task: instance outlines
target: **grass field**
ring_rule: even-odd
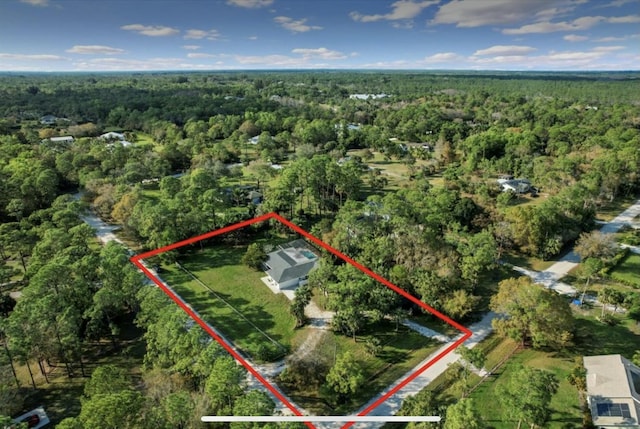
[[[574,360],[570,358],[559,358],[551,353],[532,350],[523,350],[514,355],[495,373],[484,381],[470,396],[475,401],[477,409],[488,424],[494,429],[510,429],[516,426],[518,422],[505,421],[504,415],[505,411],[496,397],[496,389],[502,384],[506,383],[511,375],[520,365],[542,369],[552,372],[556,377],[559,383],[558,391],[553,397],[550,404],[551,414],[550,420],[545,427],[550,428],[580,427],[582,421],[580,403],[577,389],[569,384],[565,377],[574,365]]]
[[[197,252],[190,253],[180,260],[182,264],[215,293],[213,293],[176,266],[167,266],[161,274],[162,278],[174,288],[176,292],[198,311],[206,320],[218,329],[241,349],[257,359],[257,350],[262,345],[269,347],[272,341],[255,328],[257,327],[282,346],[282,350],[289,351],[295,332],[295,319],[289,312],[290,301],[283,295],[274,293],[259,279],[265,276],[264,272],[253,270],[241,264],[241,259],[246,250],[245,246],[216,246]],[[242,315],[241,317],[233,308],[237,309]]]
[[[610,271],[610,275],[612,279],[623,282],[627,285],[638,288],[640,288],[640,255],[632,253],[629,253],[617,266]]]
[[[280,384],[284,391],[297,403],[309,411],[320,415],[345,414],[354,411],[390,384],[396,381],[437,349],[439,343],[401,326],[397,333],[392,323],[382,323],[357,336],[356,343],[352,338],[327,331],[312,353],[315,359],[325,362],[329,368],[333,364],[336,357],[348,351],[354,355],[363,371],[366,381],[365,385],[357,394],[350,397],[347,403],[335,405],[328,400],[329,395],[321,389],[311,389],[307,386],[301,390],[295,390],[288,386]],[[383,346],[382,352],[375,357],[367,353],[365,345],[367,340],[372,337],[380,339]]]
[[[610,271],[608,277],[602,278],[596,278],[591,281],[587,290],[588,295],[597,295],[602,288],[610,288],[625,293],[632,291],[637,291],[640,287],[640,255],[629,253],[619,264]],[[586,281],[577,277],[580,267],[576,267],[569,272],[566,276],[562,278],[562,281],[571,285],[580,291],[582,291]]]
[[[552,260],[550,261],[544,260],[534,257],[520,254],[512,253],[507,254],[503,255],[502,259],[506,262],[513,265],[531,269],[537,271],[543,271],[553,265],[556,261]]]
[[[596,320],[596,312],[589,310],[574,311],[575,321],[575,331],[574,346],[558,352],[524,349],[517,350],[517,344],[509,339],[504,339],[494,334],[490,335],[477,346],[487,353],[485,369],[492,370],[508,356],[515,352],[505,363],[482,382],[470,395],[474,400],[477,409],[490,428],[499,429],[510,429],[516,426],[517,422],[505,421],[502,408],[496,396],[496,388],[507,380],[510,375],[521,365],[548,370],[555,374],[559,383],[559,389],[552,399],[550,406],[552,412],[550,420],[545,427],[553,429],[580,428],[582,421],[581,406],[576,388],[570,385],[566,378],[577,359],[583,356],[610,354],[621,354],[630,359],[636,351],[640,349],[640,326],[633,320],[623,317],[618,325],[612,326],[606,325]],[[451,384],[452,374],[450,369],[432,381],[427,388],[437,393],[440,400],[451,402],[459,398],[460,393]],[[473,387],[480,382],[480,378],[473,373],[469,378],[469,385]],[[384,428],[395,429],[405,426],[387,424]]]
[[[385,159],[383,154],[377,152],[373,152],[374,157],[370,160],[362,160],[371,167],[381,170],[382,174],[388,179],[388,184],[385,188],[385,190],[397,189],[403,187],[410,179],[410,175],[409,166],[405,164],[402,160],[394,159]],[[429,180],[433,186],[443,186],[443,179],[440,177],[434,177]],[[416,160],[415,165],[416,169],[422,166],[428,165],[429,161],[421,160]],[[362,156],[365,151],[359,150],[349,150],[348,155],[352,155]]]

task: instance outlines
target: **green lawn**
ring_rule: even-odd
[[[290,301],[282,294],[275,294],[259,279],[265,276],[264,272],[253,270],[239,263],[247,247],[217,246],[190,253],[181,259],[181,263],[199,279],[206,287],[194,280],[187,274],[175,266],[168,266],[161,274],[162,278],[174,288],[176,292],[198,311],[206,320],[218,329],[241,349],[256,359],[259,345],[272,347],[271,342],[258,328],[280,345],[282,351],[289,351],[294,334],[295,319],[289,312]]]
[[[553,260],[549,261],[543,260],[535,257],[514,253],[508,253],[503,255],[502,259],[506,262],[513,265],[538,271],[543,271],[553,265],[556,261]]]
[[[287,385],[279,384],[288,395],[297,403],[309,411],[318,415],[345,414],[354,411],[378,393],[397,380],[436,350],[440,344],[402,326],[396,333],[393,323],[386,322],[372,327],[358,336],[356,342],[351,338],[328,331],[324,335],[313,351],[314,358],[326,364],[326,369],[333,365],[335,358],[345,352],[349,351],[354,355],[363,371],[366,381],[365,385],[357,394],[350,397],[347,403],[337,405],[330,403],[328,394],[320,389],[313,389],[306,385],[304,389],[296,390]],[[380,339],[383,346],[382,351],[377,357],[367,354],[365,346],[367,339],[372,337]]]
[[[145,146],[152,147],[156,145],[156,144],[153,138],[148,134],[144,133],[140,131],[135,131],[136,140],[132,143],[135,143],[137,147],[138,146]]]
[[[559,382],[559,390],[552,400],[550,406],[552,414],[547,427],[560,429],[581,427],[582,418],[577,390],[567,382],[566,377],[575,363],[575,359],[583,356],[607,354],[621,354],[629,359],[640,348],[640,326],[635,322],[627,318],[621,318],[620,323],[614,326],[609,326],[595,320],[600,310],[581,310],[574,312],[576,322],[574,346],[559,352],[553,352],[529,349],[516,351],[505,363],[477,387],[470,396],[474,399],[476,407],[491,428],[500,429],[512,429],[517,423],[504,421],[502,408],[495,394],[496,387],[505,382],[510,375],[519,365],[523,365],[548,370],[555,374]],[[484,350],[487,354],[485,369],[492,370],[499,363],[516,350],[517,344],[511,340],[492,334],[477,346]],[[452,370],[447,370],[426,387],[438,393],[438,397],[444,401],[454,401],[461,395],[451,386]],[[469,381],[471,387],[481,380],[475,375],[471,375]],[[386,425],[394,428],[401,427]]]
[[[625,284],[634,287],[640,288],[640,255],[632,253],[629,253],[617,266],[610,271],[610,275],[612,279],[623,282]]]
[[[518,422],[506,421],[503,416],[505,411],[496,397],[496,388],[507,381],[510,376],[520,365],[543,369],[554,373],[558,380],[559,384],[558,392],[553,396],[550,406],[552,413],[549,421],[546,427],[551,428],[580,427],[582,420],[578,390],[567,382],[566,376],[574,365],[574,358],[559,358],[551,353],[532,350],[524,350],[515,354],[495,373],[486,379],[470,396],[475,401],[477,409],[488,424],[495,429],[513,429]]]

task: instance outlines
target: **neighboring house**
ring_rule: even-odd
[[[384,93],[376,94],[365,94],[360,93],[356,94],[352,94],[348,97],[351,99],[365,100],[372,99],[378,99],[388,97],[388,95]]]
[[[74,141],[74,137],[70,136],[64,136],[60,137],[52,137],[48,139],[46,139],[54,143],[73,143]]]
[[[57,117],[53,115],[45,115],[40,118],[40,123],[43,125],[53,125],[56,123]]]
[[[297,287],[306,283],[310,272],[316,267],[318,261],[318,257],[306,242],[300,238],[284,245],[278,246],[278,249],[268,254],[268,258],[264,264],[268,278],[268,282],[279,289],[296,289]]]
[[[99,139],[111,142],[118,141],[125,147],[133,145],[132,144],[132,143],[126,140],[124,134],[120,133],[113,132],[109,132],[103,134],[98,137]]]
[[[259,136],[255,136],[248,139],[248,143],[250,144],[257,145],[259,141]]]
[[[502,192],[512,191],[520,194],[529,192],[533,189],[529,180],[525,179],[499,179],[496,181],[500,184]]]
[[[618,354],[613,355],[587,356],[583,358],[586,371],[587,398],[593,421],[596,428],[640,428],[640,368]]]

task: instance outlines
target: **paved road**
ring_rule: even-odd
[[[550,289],[566,295],[578,295],[580,292],[573,287],[565,283],[557,281],[565,276],[580,263],[580,257],[572,250],[551,266],[545,270],[540,272],[526,269],[522,267],[513,266],[513,269],[530,277],[537,283],[541,284]],[[610,222],[604,223],[600,230],[602,233],[614,233],[624,226],[631,223],[635,217],[640,216],[640,200],[638,200]],[[640,253],[640,248],[636,246],[621,245],[624,247],[629,247],[632,252],[636,253]],[[601,305],[595,297],[589,296],[586,300],[595,304]]]
[[[384,416],[393,415],[399,410],[402,403],[407,397],[415,395],[446,370],[452,363],[456,362],[460,359],[460,355],[455,351],[444,356],[380,405],[371,411],[368,415],[377,416]],[[495,313],[487,313],[480,321],[468,327],[474,334],[464,344],[466,347],[473,348],[488,335],[492,332],[491,321],[496,317]],[[398,380],[362,407],[354,414],[358,414],[374,403],[387,392],[391,390],[407,377],[423,366],[434,357],[452,345],[460,336],[446,343]],[[384,423],[370,423],[355,424],[351,427],[359,429],[373,429],[380,428]],[[327,426],[332,429],[340,426]]]

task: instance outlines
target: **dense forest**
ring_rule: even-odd
[[[130,252],[120,244],[99,245],[82,216],[86,209],[121,227],[122,236],[138,250],[150,250],[274,210],[449,317],[464,322],[475,320],[495,304],[504,256],[551,260],[596,226],[596,213],[614,202],[640,193],[640,76],[636,73],[463,73],[298,71],[286,72],[79,74],[0,74],[0,310],[0,333],[5,352],[1,360],[0,415],[13,416],[38,397],[37,375],[47,378],[52,372],[83,380],[75,413],[58,412],[57,428],[103,427],[203,427],[199,414],[271,414],[276,406],[266,394],[239,388],[246,374],[200,329],[186,329],[189,317],[158,290],[149,286],[129,261]],[[336,314],[332,328],[354,338],[371,323],[420,311],[327,255],[308,283]],[[127,347],[122,341],[124,331],[135,331],[145,348],[133,369],[110,364],[95,367],[96,353],[118,354]],[[536,187],[533,193],[502,192],[496,179],[506,175],[525,178]],[[571,324],[563,319],[562,328],[550,333],[537,345],[554,348]],[[130,145],[100,137],[107,132],[119,132]],[[637,292],[619,299],[629,308],[639,304]],[[177,261],[180,251],[165,253],[158,264]],[[21,385],[15,367],[26,369],[29,385]],[[550,306],[569,306],[549,298]],[[397,165],[399,173],[384,168]]]

